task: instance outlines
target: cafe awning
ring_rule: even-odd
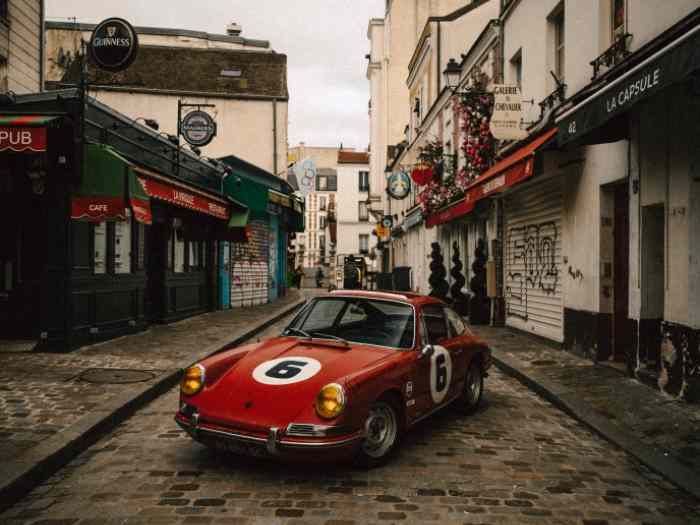
[[[507,157],[497,163],[479,177],[467,187],[464,197],[455,203],[427,217],[426,224],[428,228],[454,220],[471,212],[478,201],[494,194],[502,192],[515,185],[531,177],[534,173],[534,161],[536,152],[552,141],[557,132],[556,127],[542,134]]]
[[[251,218],[257,218],[264,219],[268,217],[269,187],[242,175],[234,174],[225,179],[224,184],[224,191],[227,196],[234,199],[248,207]]]
[[[138,180],[149,197],[177,206],[205,214],[223,220],[230,220],[230,206],[228,201],[221,197],[140,167],[134,167]]]
[[[44,152],[47,148],[47,127],[62,117],[55,116],[31,115],[0,115],[0,152],[4,151],[23,152]]]
[[[556,119],[559,131],[557,139],[559,144],[563,145],[580,139],[588,143],[601,143],[626,138],[619,133],[610,132],[608,123],[617,129],[627,126],[614,126],[615,122],[639,102],[660,92],[671,85],[683,81],[694,72],[700,70],[700,26],[696,26],[690,30],[684,32],[658,51],[616,78]],[[631,55],[627,60],[633,60],[635,55]]]

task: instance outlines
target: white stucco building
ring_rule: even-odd
[[[275,52],[267,41],[241,37],[241,27],[231,23],[226,29],[226,34],[211,34],[197,31],[165,28],[136,27],[140,48],[135,63],[124,72],[113,74],[91,70],[90,96],[137,120],[153,119],[158,122],[160,131],[169,134],[177,134],[178,99],[187,104],[214,104],[212,108],[204,108],[217,121],[217,135],[209,145],[200,148],[202,155],[214,159],[233,154],[269,172],[279,175],[286,173],[288,114],[287,66],[286,55]],[[76,54],[79,50],[81,38],[89,40],[94,24],[47,21],[46,26],[47,51],[45,58],[46,78],[49,88],[75,83],[77,76]]]

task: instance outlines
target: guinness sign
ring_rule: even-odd
[[[121,71],[127,68],[133,63],[138,51],[138,38],[136,32],[129,22],[120,18],[109,18],[97,25],[92,34],[89,45],[90,54],[94,63],[102,69],[113,72]]]
[[[189,113],[183,118],[180,129],[182,134],[187,142],[192,146],[201,147],[208,145],[216,135],[217,127],[212,117],[206,112],[197,110]]]

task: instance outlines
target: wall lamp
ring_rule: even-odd
[[[475,71],[472,75],[474,88],[466,87],[460,90],[461,85],[462,69],[460,65],[454,58],[450,58],[446,67],[443,73],[445,86],[451,91],[453,95],[457,94],[472,95],[485,95],[490,93],[482,90],[486,83],[486,75],[479,71]]]
[[[147,118],[141,117],[139,117],[134,120],[134,122],[138,122],[139,120],[143,121],[144,124],[154,130],[157,131],[159,130],[159,123],[154,119]]]

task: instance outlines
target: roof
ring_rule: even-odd
[[[350,151],[338,150],[338,164],[369,164],[369,152],[362,152]]]
[[[239,36],[215,34],[199,31],[181,29],[137,26],[134,28],[137,34],[159,36],[170,36],[190,38],[196,38],[216,42],[222,42],[240,44],[248,47],[269,48],[270,42],[265,40],[250,39]],[[68,30],[86,32],[92,32],[98,24],[86,23],[76,23],[64,21],[49,21],[44,22],[46,30]]]
[[[230,155],[217,159],[222,162],[248,177],[258,182],[271,188],[288,194],[293,192],[293,188],[283,179],[265,170],[234,155]]]
[[[410,292],[375,291],[355,290],[338,290],[330,293],[332,297],[363,297],[375,299],[393,300],[415,305],[425,303],[431,303],[442,304],[440,300],[433,297]]]
[[[287,72],[287,56],[275,53],[220,49],[202,49],[162,46],[141,46],[134,63],[124,71],[113,73],[90,66],[89,81],[93,86],[132,91],[195,93],[234,98],[245,97],[288,99]],[[78,82],[80,62],[76,61],[64,77],[63,82]],[[221,76],[223,70],[240,70],[240,76]]]

